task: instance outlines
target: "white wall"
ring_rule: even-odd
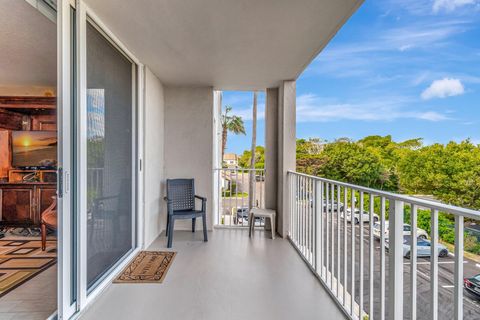
[[[207,223],[208,229],[212,229],[213,173],[213,88],[209,87],[165,87],[165,178],[195,178],[196,194],[207,197]],[[191,220],[176,221],[175,230],[191,229]],[[197,219],[197,230],[201,230],[201,219]]]
[[[148,247],[155,238],[165,229],[166,219],[166,211],[163,198],[165,174],[164,153],[165,121],[164,90],[162,84],[156,76],[147,68],[145,70],[145,108],[144,123],[145,127],[144,136],[144,172],[145,176],[144,199],[144,206],[145,216],[144,220],[145,228],[145,247]]]
[[[265,207],[271,209],[277,210],[277,199],[278,185],[277,181],[278,175],[278,149],[279,145],[278,138],[278,127],[279,123],[278,118],[278,110],[279,88],[268,88],[266,91],[265,114],[265,194]],[[277,215],[277,220],[279,219],[280,215]]]

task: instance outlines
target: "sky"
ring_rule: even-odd
[[[341,137],[357,140],[369,135],[390,135],[397,141],[415,138],[424,138],[424,144],[444,143],[469,139],[480,145],[480,0],[367,0],[341,29],[328,45],[312,62],[297,80],[297,138],[315,137],[331,141]],[[243,115],[247,131],[251,132],[251,122],[252,92],[224,92],[223,102],[232,106],[235,114]],[[227,152],[241,153],[250,146],[251,138],[249,134],[245,136],[228,135]],[[264,145],[264,107],[265,97],[262,93],[259,98],[258,145]]]

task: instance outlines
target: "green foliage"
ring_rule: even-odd
[[[465,207],[480,208],[480,147],[472,144],[468,139],[460,143],[451,142],[446,145],[436,144],[429,146],[407,153],[404,157],[400,159],[398,166],[399,178],[399,189],[405,193],[424,194],[430,194],[447,203]]]
[[[309,140],[299,139],[297,142],[297,170],[305,173],[323,176],[331,179],[382,189],[391,189],[390,175],[382,163],[379,155],[373,152],[361,143],[352,142],[346,139],[341,139],[329,144],[324,144],[319,147],[318,140],[310,139]]]
[[[232,181],[230,186],[228,187],[230,188],[223,188],[222,191],[222,197],[245,197],[245,195],[249,195],[243,192],[239,192],[237,189],[238,187],[236,182]]]
[[[476,254],[480,254],[480,244],[476,237],[471,235],[466,235],[465,239],[464,240],[464,249],[469,252]]]
[[[262,146],[256,146],[255,151],[255,168],[258,169],[264,169],[265,157],[265,148]],[[249,150],[245,150],[241,156],[239,158],[238,162],[240,167],[243,168],[250,168],[251,158],[251,151]]]
[[[480,146],[473,144],[469,139],[459,143],[451,142],[445,145],[439,144],[423,146],[420,138],[397,142],[393,141],[391,136],[369,136],[357,141],[352,141],[346,138],[342,138],[328,144],[318,139],[297,139],[297,171],[374,188],[409,194],[419,194],[432,195],[441,201],[455,205],[480,209]]]
[[[229,132],[231,132],[235,134],[241,134],[245,135],[246,133],[243,120],[240,116],[232,115],[228,114],[232,111],[232,106],[225,106],[225,110],[222,114],[221,119],[222,128],[223,128]]]
[[[445,213],[440,212],[438,215],[438,228],[439,238],[448,243],[453,244],[455,239],[453,217]],[[417,226],[420,228],[426,230],[430,235],[431,227],[431,210],[423,210],[419,209],[417,212]],[[410,207],[406,207],[405,212],[404,219],[405,223],[410,223]]]
[[[347,138],[338,139],[331,143],[327,143],[318,139],[297,139],[297,171],[359,185],[401,193],[430,195],[443,202],[459,206],[480,209],[480,146],[473,144],[469,139],[459,143],[451,142],[445,145],[439,144],[423,146],[422,139],[412,139],[401,142],[394,142],[391,136],[369,136],[357,141],[353,141]],[[438,225],[439,238],[448,243],[454,244],[454,223],[453,216],[439,212]],[[418,227],[430,232],[431,214],[429,210],[422,210],[418,209]],[[480,254],[480,243],[474,235],[465,234],[465,250],[475,253]],[[410,224],[410,206],[405,207],[405,222]],[[376,198],[374,206],[375,213],[380,214],[380,199]],[[365,209],[369,208],[369,198],[365,196],[364,201]],[[386,218],[388,218],[388,200],[386,206]],[[357,207],[359,194],[356,193]]]

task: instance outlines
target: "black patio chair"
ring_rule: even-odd
[[[167,202],[167,220],[166,235],[168,238],[167,247],[171,249],[174,227],[174,223],[176,219],[192,219],[192,232],[195,232],[196,218],[198,217],[202,217],[203,224],[204,242],[208,241],[207,235],[206,216],[206,203],[207,199],[201,196],[195,195],[194,179],[167,179],[167,196],[164,198]],[[201,210],[195,210],[195,199],[199,199],[202,201]]]

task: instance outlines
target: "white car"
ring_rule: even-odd
[[[343,210],[344,204],[342,202],[338,203],[336,202],[338,201],[334,201],[333,204],[333,209],[334,211]],[[326,210],[327,206],[327,200],[325,199],[323,199],[323,210]],[[332,205],[332,203],[329,198],[328,204],[328,208],[330,212],[331,211]]]
[[[380,222],[375,222],[373,229],[373,234],[376,239],[380,239],[381,237],[381,226]],[[417,238],[425,240],[428,239],[428,233],[424,230],[425,229],[417,228]],[[408,224],[404,224],[403,229],[403,235],[406,236],[410,236],[411,234],[411,226]],[[389,235],[389,222],[385,220],[385,238],[388,239]]]
[[[417,238],[417,257],[430,257],[431,253],[431,244],[429,240],[426,240]],[[403,243],[403,256],[409,259],[411,255],[411,236],[404,236]],[[437,253],[439,257],[446,257],[448,254],[448,249],[442,244],[438,243]],[[389,246],[389,242],[387,239],[385,242],[385,246],[388,250]]]
[[[355,208],[353,216],[353,220],[355,224],[359,224],[360,220],[360,210]],[[370,222],[370,213],[367,211],[363,210],[362,213],[362,218],[364,223],[366,222]],[[351,209],[347,207],[346,214],[346,218],[348,222],[352,222],[352,218]],[[379,216],[375,213],[373,218],[374,222],[375,222],[379,220]],[[344,214],[342,210],[341,217],[342,218],[344,218]]]

